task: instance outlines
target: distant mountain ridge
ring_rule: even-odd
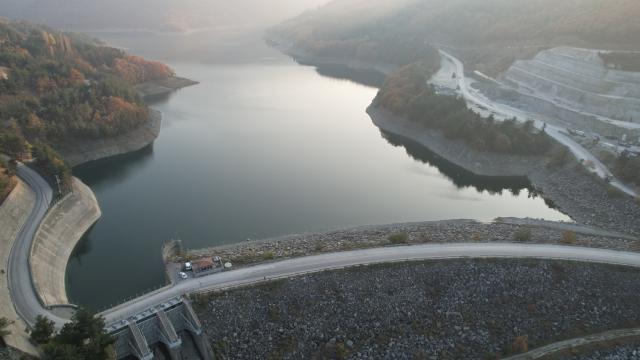
[[[449,47],[465,60],[469,67],[496,74],[507,69],[514,60],[520,58],[529,58],[543,48],[563,45],[609,49],[640,50],[640,0],[482,0],[336,0],[327,5],[288,21],[272,29],[271,33],[311,53],[339,53],[343,56],[357,56],[373,46],[394,49],[398,42],[412,41],[415,47],[428,45]]]

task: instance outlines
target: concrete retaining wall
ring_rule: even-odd
[[[64,304],[69,302],[66,292],[65,281],[66,267],[71,254],[77,243],[85,233],[102,215],[97,201],[91,189],[84,184],[79,179],[73,178],[73,192],[65,197],[50,210],[39,228],[31,250],[30,263],[35,288],[45,306]]]
[[[0,264],[2,271],[0,279],[0,317],[4,317],[13,322],[8,328],[11,334],[3,338],[8,346],[12,347],[32,355],[37,355],[38,353],[34,345],[29,341],[29,337],[25,330],[27,326],[20,318],[16,312],[12,302],[8,287],[8,276],[7,271],[10,252],[18,233],[26,221],[35,204],[35,195],[32,190],[21,181],[19,181],[15,188],[0,206]]]

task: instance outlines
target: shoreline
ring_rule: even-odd
[[[136,85],[135,87],[139,95],[144,99],[149,99],[166,95],[173,93],[173,92],[183,88],[199,84],[199,82],[186,78],[174,76],[171,76],[163,79],[149,81]]]
[[[150,117],[147,123],[125,134],[109,138],[90,140],[82,140],[67,145],[63,148],[57,149],[70,167],[75,167],[90,162],[124,154],[137,151],[152,144],[156,140],[160,134],[162,122],[162,114],[158,111],[150,109]]]
[[[73,190],[49,209],[49,211],[37,230],[30,253],[29,260],[33,283],[41,302],[47,307],[71,305],[66,290],[66,271],[69,260],[76,246],[94,224],[98,221],[102,214],[99,204],[92,190],[78,178],[73,177]],[[96,140],[85,140],[74,143],[59,151],[67,163],[73,167],[89,162],[134,152],[151,145],[161,135],[162,115],[159,111],[149,108],[150,112],[149,122],[130,132],[116,137]],[[145,99],[170,93],[184,87],[197,84],[197,82],[184,78],[172,77],[167,79],[145,83],[138,90]]]
[[[100,139],[82,140],[78,140],[57,149],[65,160],[72,168],[85,163],[134,152],[144,148],[150,145],[159,137],[162,124],[162,113],[149,107],[150,116],[148,122],[133,130],[127,133],[113,137]],[[198,84],[198,82],[189,79],[178,77],[170,77],[165,79],[150,81],[137,85],[136,89],[141,97],[147,101],[157,97],[164,96],[180,89]]]
[[[412,122],[372,105],[366,110],[373,122],[380,129],[408,139],[417,143],[435,153],[447,161],[477,175],[502,177],[523,176],[529,180],[535,189],[539,191],[544,199],[548,201],[579,224],[588,225],[632,235],[640,234],[640,227],[634,219],[640,218],[640,205],[629,197],[614,198],[609,195],[607,185],[578,168],[580,164],[576,162],[570,162],[558,168],[553,168],[546,165],[547,158],[541,157],[531,157],[482,153],[474,150],[465,144],[447,139],[441,133]]]
[[[287,56],[291,57],[294,61],[301,65],[318,67],[327,66],[342,66],[354,71],[374,71],[386,76],[398,69],[398,65],[387,63],[375,63],[345,58],[325,57],[321,57],[311,54],[310,54],[291,45],[286,45],[280,40],[272,38],[266,38],[267,45],[268,45],[279,51]]]
[[[366,110],[374,125],[382,130],[411,140],[430,150],[447,161],[476,175],[491,177],[525,177],[534,170],[533,163],[543,161],[544,157],[534,156],[529,157],[514,155],[510,155],[481,152],[471,148],[462,142],[449,140],[440,132],[432,130],[393,114],[385,109],[376,107],[372,104]]]
[[[640,238],[602,229],[569,222],[559,222],[526,218],[497,218],[493,222],[487,223],[466,219],[400,223],[381,225],[371,225],[314,233],[295,234],[206,248],[194,249],[179,252],[169,259],[168,266],[202,257],[220,256],[226,261],[231,261],[235,268],[307,256],[361,249],[424,244],[475,243],[515,242],[525,244],[551,244],[568,245],[626,251],[640,251]],[[391,236],[404,233],[404,239],[393,240]]]

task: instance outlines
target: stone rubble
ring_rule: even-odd
[[[517,338],[524,339],[529,349],[556,341],[608,330],[637,326],[640,314],[638,270],[604,265],[538,260],[453,260],[358,267],[277,281],[258,286],[194,297],[196,309],[211,342],[220,358],[247,359],[281,358],[286,359],[310,358],[321,359],[345,358],[356,359],[494,359],[516,352]]]

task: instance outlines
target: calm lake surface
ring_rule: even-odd
[[[299,65],[275,53],[272,57],[236,65],[171,63],[179,75],[201,81],[200,85],[183,89],[152,106],[164,114],[162,132],[154,146],[137,153],[84,165],[74,172],[95,191],[104,215],[78,246],[67,270],[68,291],[72,302],[99,309],[163,284],[164,276],[160,253],[162,243],[177,236],[190,248],[213,246],[293,233],[312,232],[370,224],[465,218],[488,221],[500,216],[530,217],[557,220],[569,220],[566,216],[551,208],[540,198],[531,198],[527,182],[522,179],[492,179],[470,176],[421,147],[380,131],[364,112],[377,92],[375,88],[320,75],[314,68]]]

